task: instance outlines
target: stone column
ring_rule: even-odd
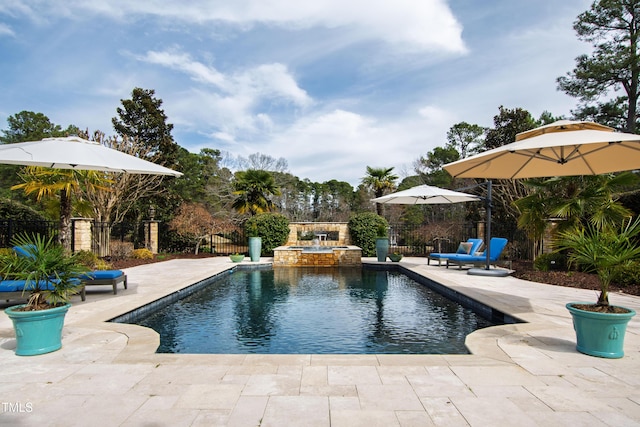
[[[158,254],[158,225],[159,221],[154,220],[144,221],[145,243],[145,247],[150,250],[154,254]]]
[[[83,251],[92,251],[92,229],[91,225],[93,220],[89,218],[72,218],[73,232],[72,230],[73,241],[72,245],[74,252]]]

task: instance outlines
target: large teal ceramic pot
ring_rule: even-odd
[[[5,312],[13,322],[17,343],[15,354],[22,356],[38,355],[55,351],[61,348],[61,342],[63,325],[65,316],[71,304],[65,305],[45,310],[29,311],[17,311],[17,309],[23,305],[6,308]]]
[[[257,262],[260,260],[261,250],[261,237],[249,237],[249,252],[250,260],[253,262]]]
[[[385,262],[388,254],[389,248],[389,239],[387,238],[376,238],[376,251],[377,261],[380,262]]]
[[[576,332],[577,344],[576,349],[580,352],[588,355],[609,358],[622,358],[624,355],[624,339],[628,322],[636,313],[634,310],[625,308],[629,313],[605,313],[593,312],[579,309],[573,306],[585,304],[588,305],[591,303],[575,302],[566,304],[566,307],[572,315],[574,328]]]

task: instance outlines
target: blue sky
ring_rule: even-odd
[[[590,8],[589,0],[393,0],[316,0],[310,3],[291,0],[203,0],[179,1],[82,0],[3,0],[0,4],[0,129],[7,129],[6,118],[23,110],[45,113],[56,124],[114,133],[111,122],[122,99],[130,98],[133,87],[155,90],[173,127],[174,140],[194,153],[207,146],[243,158],[257,152],[287,159],[290,173],[319,183],[333,178],[357,185],[368,167],[393,167],[401,177],[411,173],[413,162],[436,146],[445,145],[448,128],[462,121],[490,127],[500,105],[525,108],[537,117],[545,110],[568,117],[577,101],[556,90],[556,78],[572,70],[578,55],[591,52],[591,45],[578,41],[572,26],[578,14]]]

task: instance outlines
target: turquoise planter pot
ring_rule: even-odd
[[[250,260],[253,262],[257,262],[260,260],[261,250],[261,237],[249,237],[249,252]]]
[[[572,315],[574,328],[576,332],[577,344],[576,349],[580,352],[588,355],[606,358],[622,358],[624,355],[624,339],[628,322],[637,313],[633,310],[629,309],[629,313],[616,314],[592,312],[578,309],[573,305],[588,304],[592,303],[575,302],[566,304],[566,307]]]
[[[55,351],[61,348],[61,342],[63,325],[65,316],[71,304],[45,310],[33,311],[16,311],[20,306],[16,306],[5,309],[5,312],[13,322],[17,344],[15,352],[16,355],[27,356],[43,354]]]
[[[380,262],[385,262],[388,254],[389,248],[389,239],[387,238],[377,238],[376,241],[376,251],[377,261]]]

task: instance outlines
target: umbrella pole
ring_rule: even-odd
[[[486,212],[487,217],[486,222],[486,236],[487,246],[485,251],[486,257],[486,270],[490,270],[490,242],[492,234],[491,233],[492,206],[492,181],[488,179],[487,184]]]
[[[506,277],[510,273],[506,270],[498,269],[490,270],[490,245],[491,239],[492,195],[492,181],[488,180],[486,183],[487,187],[487,196],[485,200],[486,206],[486,213],[487,217],[486,222],[486,248],[485,252],[486,258],[486,263],[485,268],[472,268],[468,270],[468,275],[470,275],[501,277]]]

